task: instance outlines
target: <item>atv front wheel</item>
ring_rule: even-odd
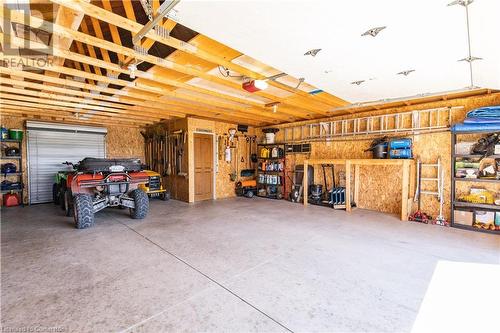
[[[74,201],[74,215],[75,227],[78,229],[83,229],[88,228],[94,225],[94,216],[92,196],[88,194],[80,194],[75,195],[73,199]]]
[[[130,197],[135,200],[134,201],[135,208],[130,208],[130,214],[131,218],[136,219],[142,219],[146,217],[148,213],[149,209],[149,200],[148,196],[144,191],[139,189],[135,189],[130,193]]]

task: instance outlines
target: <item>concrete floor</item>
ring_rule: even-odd
[[[310,331],[335,332],[405,332],[410,331],[437,262],[443,260],[499,264],[500,237],[435,226],[401,222],[394,216],[359,209],[350,214],[314,206],[308,207],[283,201],[239,198],[191,205],[175,201],[153,201],[150,215],[143,221],[129,219],[125,210],[109,209],[98,213],[96,227],[86,230],[74,230],[71,218],[64,217],[59,209],[52,205],[5,209],[2,213],[1,234],[1,284],[2,327],[55,327],[67,332],[150,332],[171,331],[252,332]]]

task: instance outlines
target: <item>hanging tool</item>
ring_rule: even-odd
[[[253,153],[251,155],[251,159],[252,163],[257,163],[258,161],[257,155],[256,153],[257,149],[256,142],[256,136],[253,136],[252,138],[252,142],[251,146]]]
[[[218,136],[218,158],[219,160],[223,160],[224,158],[224,152],[225,148],[224,141],[222,136]]]

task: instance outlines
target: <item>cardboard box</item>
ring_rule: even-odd
[[[476,211],[475,214],[475,223],[483,224],[488,225],[494,224],[495,220],[495,212],[487,211]]]
[[[473,220],[473,212],[457,210],[454,210],[454,223],[456,224],[460,224],[465,225],[472,226]]]
[[[472,153],[472,149],[475,143],[477,142],[460,142],[455,144],[455,154],[462,155],[467,155]]]
[[[456,170],[455,177],[458,178],[478,178],[479,174],[479,169],[469,168],[457,168]]]

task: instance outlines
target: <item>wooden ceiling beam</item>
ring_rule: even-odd
[[[82,120],[76,119],[74,114],[70,112],[53,111],[49,111],[45,110],[41,115],[39,108],[27,107],[20,107],[7,105],[2,107],[2,116],[21,117],[25,117],[31,119],[44,119],[57,120],[65,123],[84,124],[88,124],[111,125],[129,127],[144,127],[144,124],[140,123],[124,123],[107,119],[100,119],[90,120],[92,119]]]
[[[123,3],[125,10],[126,17],[135,21],[136,20],[135,15],[132,4],[130,0],[123,0]],[[156,41],[152,39],[146,38],[141,42],[141,46],[146,50],[149,50]],[[167,20],[160,25],[164,28],[170,31],[176,26],[176,22],[171,20]],[[124,64],[127,65],[131,63],[135,58],[130,56],[125,59]],[[105,9],[112,12],[109,7],[104,6],[104,10]],[[115,25],[110,24],[111,27]]]
[[[205,60],[225,67],[248,77],[256,79],[266,79],[263,75],[231,62],[223,58],[210,53],[193,45],[174,38],[170,36],[166,38],[158,35],[153,31],[151,31],[144,36],[156,41]],[[79,10],[98,19],[106,18],[106,21],[112,24],[134,33],[139,32],[144,26],[134,20],[128,19],[121,16],[107,11],[97,6],[87,3],[83,0],[75,0],[71,1],[59,0],[49,0],[75,10]],[[298,95],[306,99],[311,103],[326,109],[336,106],[345,106],[347,102],[335,96],[323,97],[319,94],[313,96],[307,93],[276,81],[269,81],[270,85],[275,87]]]
[[[19,81],[14,79],[2,78],[2,84],[8,84],[14,86],[21,86],[27,88],[36,89],[45,92],[55,92],[60,94],[76,96],[93,99],[91,100],[86,100],[89,104],[93,104],[99,101],[106,101],[104,102],[100,102],[100,105],[126,109],[128,108],[132,111],[139,111],[143,114],[158,117],[168,116],[183,117],[186,115],[179,112],[165,111],[164,107],[150,103],[145,103],[141,100],[127,99],[123,99],[119,97],[100,95],[94,93],[90,93],[78,90],[62,88],[54,85],[49,88],[47,88],[42,84],[35,83],[27,81]],[[70,96],[62,96],[62,98],[67,98],[68,102]],[[59,97],[60,99],[61,95],[54,95]],[[78,101],[73,99],[70,101]],[[126,103],[130,105],[122,104]]]
[[[77,31],[84,17],[84,13],[79,11],[75,11],[69,8],[62,6],[58,6],[55,22],[57,24]],[[67,49],[69,50],[73,41],[71,38],[55,36],[52,36],[51,42],[51,46],[55,46],[62,49]],[[59,65],[63,65],[65,60],[66,59],[58,57],[54,59],[55,63]],[[58,73],[50,72],[45,74],[50,76],[54,75],[58,75]]]
[[[193,96],[172,91],[158,88],[158,91],[152,91],[152,86],[142,85],[137,85],[136,83],[95,74],[85,71],[80,71],[61,66],[50,66],[48,63],[46,67],[39,67],[42,69],[49,69],[53,71],[63,71],[67,74],[105,83],[128,87],[144,91],[148,93],[157,93],[161,94],[188,102],[194,102],[217,107],[228,110],[240,111],[250,116],[253,115],[255,120],[262,120],[262,118],[268,118],[278,121],[281,119],[287,119],[286,116],[273,114],[270,112],[257,110],[224,102],[212,100],[208,100],[202,97]],[[122,71],[119,66],[105,62],[101,60],[74,53],[67,51],[55,49],[51,51],[55,54],[64,54],[65,58],[80,62],[84,62],[88,64],[97,65],[112,70],[116,69]],[[10,35],[11,43],[24,44],[23,39]],[[0,40],[3,40],[4,34],[0,32]],[[37,67],[36,63],[30,64],[32,66]],[[33,41],[31,45],[38,46]],[[7,60],[11,59],[15,57],[7,57]],[[16,57],[22,60],[27,58]]]
[[[10,19],[14,22],[26,22],[28,19],[30,26],[35,26],[43,30],[51,31],[55,34],[59,34],[63,36],[71,36],[77,41],[126,55],[131,56],[158,66],[177,71],[190,75],[200,77],[211,82],[222,84],[231,88],[241,91],[240,85],[230,81],[224,80],[196,69],[189,67],[177,64],[173,62],[150,55],[142,55],[137,53],[132,49],[116,45],[114,43],[76,31],[73,31],[32,16],[25,17],[20,14],[11,11]],[[194,91],[202,94],[206,94],[211,96],[244,104],[252,105],[262,110],[263,112],[270,113],[269,110],[264,109],[263,104],[240,97],[236,97],[232,95],[198,87],[150,73],[144,72],[136,71],[136,76],[160,82],[166,84]],[[282,107],[279,112],[271,117],[279,119],[281,113],[285,117],[280,120],[290,120],[287,114],[287,109]],[[294,113],[295,118],[303,114],[303,112]],[[321,112],[316,112],[325,115],[327,111]],[[122,71],[125,69],[115,65]],[[65,53],[64,49],[58,51]],[[84,53],[80,48],[79,53]],[[303,116],[303,120],[309,117]],[[0,12],[0,16],[5,15]],[[8,12],[8,9],[3,10]]]
[[[125,110],[95,105],[91,105],[79,102],[67,102],[62,98],[57,99],[55,95],[42,92],[37,92],[29,90],[24,91],[22,89],[0,86],[0,98],[5,99],[9,99],[15,101],[40,103],[47,104],[51,106],[60,106],[81,109],[80,113],[83,115],[108,115],[112,117],[119,115],[126,116],[127,119],[145,120],[160,121],[163,117],[143,115],[137,114],[130,112],[125,112]],[[163,118],[168,119],[168,116]]]
[[[55,78],[48,78],[53,83],[58,84],[64,87],[72,87],[94,91],[98,91],[110,94],[121,96],[119,102],[136,103],[137,100],[142,101],[144,106],[148,106],[152,108],[164,107],[164,113],[171,113],[176,116],[182,116],[189,115],[200,116],[200,112],[206,113],[206,115],[218,120],[229,120],[233,119],[242,123],[252,125],[263,125],[271,121],[265,118],[256,119],[255,116],[235,111],[196,104],[173,100],[168,100],[152,96],[145,91],[141,92],[134,89],[127,91],[109,88],[98,85],[95,86],[85,83],[67,79]],[[14,75],[14,74],[36,80],[44,79],[44,75],[24,71],[13,68],[0,67],[0,73]],[[66,75],[74,75],[79,76],[78,72],[85,73],[77,70],[59,66],[57,70]],[[104,95],[96,95],[101,97]]]
[[[258,108],[248,107],[243,105],[241,106],[225,102],[226,98],[219,97],[220,94],[209,91],[211,95],[215,95],[223,100],[222,101],[207,99],[203,96],[194,96],[189,94],[181,93],[165,89],[161,89],[160,93],[176,98],[187,100],[224,108],[236,110],[251,114],[255,114],[257,118],[265,117],[274,119],[277,121],[290,120],[288,115],[280,113],[275,114],[263,108]],[[68,59],[87,64],[104,68],[108,70],[113,70],[126,73],[128,72],[117,65],[98,59],[86,56],[82,54],[76,54],[67,50],[53,49],[50,51],[57,56],[63,56]],[[85,68],[86,75],[81,77],[93,80],[99,80],[95,78],[101,78],[101,81],[129,87],[137,87],[135,83],[118,79],[109,78],[90,73],[90,68]],[[183,85],[183,83],[167,79],[159,75],[140,71],[136,71],[136,76],[146,79],[160,82],[164,84],[172,84]],[[8,37],[12,45],[24,45],[24,39],[14,36],[0,33],[0,40],[4,40]],[[43,51],[43,45],[39,45],[35,42],[30,42],[33,47],[38,47]],[[196,92],[207,92],[205,89],[189,87]],[[75,39],[77,47],[80,43]],[[80,52],[84,53],[81,46],[80,47]],[[52,66],[56,68],[61,66]],[[149,88],[147,92],[151,92]]]
[[[37,102],[26,102],[15,100],[10,100],[3,97],[0,101],[0,105],[3,109],[4,106],[26,107],[38,109],[39,114],[42,115],[48,112],[59,111],[64,111],[69,112],[80,115],[81,114],[80,110],[72,107],[54,106],[54,105]],[[152,121],[139,120],[131,119],[125,119],[121,118],[118,120],[118,118],[112,117],[105,115],[95,115],[94,119],[113,119],[122,122],[127,123],[137,123],[150,124],[155,123]],[[81,116],[83,120],[86,115],[83,114]]]
[[[13,87],[0,86],[0,92],[5,92],[13,94],[19,94],[19,100],[25,100],[23,95],[59,101],[79,103],[79,105],[85,104],[87,109],[116,113],[121,115],[142,118],[150,118],[160,120],[164,118],[170,118],[170,116],[149,110],[144,108],[114,103],[110,103],[96,100],[91,100],[79,97],[69,96],[51,93],[44,91],[25,90]],[[2,80],[4,84],[6,80]],[[105,107],[105,109],[101,109],[101,107]]]
[[[97,108],[93,108],[94,104],[98,106],[107,106],[120,109],[122,110],[116,110],[116,113],[125,117],[139,119],[145,119],[159,121],[170,119],[172,115],[173,111],[167,111],[155,109],[141,108],[122,104],[112,103],[102,104],[106,102],[96,101],[89,101],[85,99],[55,94],[51,94],[44,91],[40,92],[31,90],[24,90],[17,88],[13,88],[4,86],[0,86],[0,92],[5,92],[19,95],[17,100],[24,101],[26,100],[23,95],[38,97],[60,101],[66,101],[80,103],[88,103],[89,108],[93,110]],[[32,88],[45,88],[42,84],[31,83],[26,81],[16,81],[23,85]],[[2,84],[12,84],[17,82],[11,79],[2,78]],[[51,89],[61,89],[70,94],[77,91],[50,86]],[[227,121],[234,120],[234,118],[226,117],[222,117],[221,120]],[[95,95],[101,97],[106,97],[108,96]],[[244,119],[235,117],[241,121]],[[111,110],[103,110],[107,112]]]
[[[116,26],[111,24],[107,23],[108,26],[110,31],[112,40],[115,44],[120,45],[122,45],[122,43],[120,35],[118,30]],[[101,0],[104,8],[105,9],[111,12],[112,12],[111,0]],[[123,62],[122,63],[126,62],[125,57],[121,54],[119,53],[117,54],[119,62]],[[98,21],[95,17],[91,17],[91,19]]]

